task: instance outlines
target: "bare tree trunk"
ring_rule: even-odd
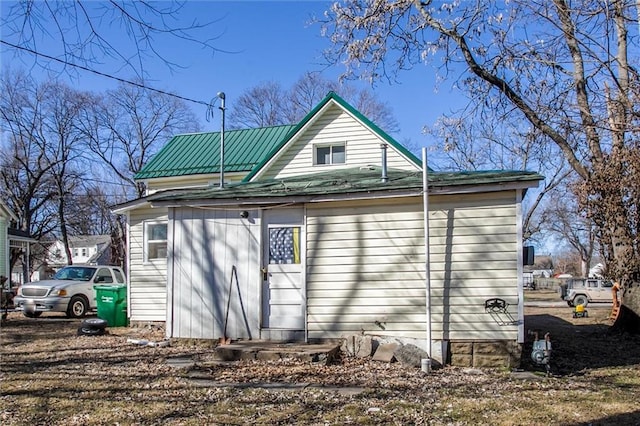
[[[62,199],[62,194],[58,206],[58,211],[60,223],[61,238],[63,243],[64,248],[67,259],[67,264],[72,266],[73,262],[72,255],[69,243],[68,234],[65,219],[64,207],[64,203]]]
[[[627,283],[623,291],[621,302],[620,311],[612,327],[616,331],[622,332],[637,333],[640,328],[640,315],[637,314],[640,312],[640,283],[636,282],[631,283]]]
[[[124,229],[124,225],[122,220],[122,216],[118,215],[115,220],[115,226],[111,234],[111,263],[119,266],[128,274],[126,267],[127,266],[125,261],[126,257],[126,234]]]

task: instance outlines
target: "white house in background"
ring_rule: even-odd
[[[69,237],[69,245],[71,250],[72,264],[103,264],[109,260],[109,252],[111,239],[110,235],[94,235],[90,236],[73,236]],[[46,244],[46,250],[45,259],[47,266],[56,269],[60,268],[68,264],[67,257],[62,240],[56,240]]]
[[[132,321],[164,321],[167,337],[216,339],[225,335],[236,339],[309,340],[341,338],[356,334],[418,345],[439,362],[460,365],[514,365],[518,360],[524,339],[522,217],[522,197],[543,178],[536,173],[511,171],[445,173],[428,171],[428,212],[424,210],[423,172],[419,159],[334,93],[330,94],[297,125],[235,131],[225,133],[225,175],[230,180],[221,188],[218,181],[220,141],[219,132],[175,136],[135,177],[148,183],[149,195],[118,206],[114,211],[126,214],[128,227],[129,315]],[[498,298],[503,304],[487,304]]]
[[[11,220],[17,220],[17,218],[13,212],[5,203],[0,200],[0,275],[6,277],[10,277],[10,240],[9,231]]]

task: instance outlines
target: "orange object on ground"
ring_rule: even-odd
[[[610,320],[615,321],[619,313],[620,307],[620,303],[617,296],[618,292],[620,289],[620,285],[618,282],[614,282],[614,284],[612,288],[612,299],[613,303],[612,307],[612,311],[609,317]]]

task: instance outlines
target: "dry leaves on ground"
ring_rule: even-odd
[[[613,344],[616,340],[607,341],[598,328],[578,329],[565,314],[550,315],[548,311],[533,312],[535,326],[553,327],[555,362],[564,369],[556,377],[516,378],[509,371],[446,367],[426,375],[416,368],[347,357],[335,365],[314,364],[290,359],[223,363],[216,361],[211,345],[173,341],[170,347],[150,347],[129,343],[128,339],[163,340],[162,329],[111,328],[109,335],[98,337],[76,336],[78,321],[55,317],[27,319],[13,313],[1,330],[0,421],[3,425],[36,424],[94,425],[109,424],[290,424],[581,424],[637,424],[640,404],[640,365],[638,355],[614,358],[611,349],[606,353],[596,353],[603,343]],[[640,349],[638,340],[629,336],[619,347],[627,351]],[[178,358],[190,360],[183,368],[172,367],[167,361]],[[586,356],[598,356],[598,361],[592,369]],[[579,345],[574,336],[583,336],[590,341]],[[567,356],[572,356],[575,368],[571,367]]]

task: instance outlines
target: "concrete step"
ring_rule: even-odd
[[[228,344],[222,344],[217,346],[214,351],[216,359],[223,361],[228,361],[249,360],[253,359],[260,360],[276,360],[288,358],[297,359],[310,362],[322,362],[328,364],[332,363],[340,353],[340,345],[336,343],[309,344],[305,343],[282,343],[266,341],[238,341]]]

